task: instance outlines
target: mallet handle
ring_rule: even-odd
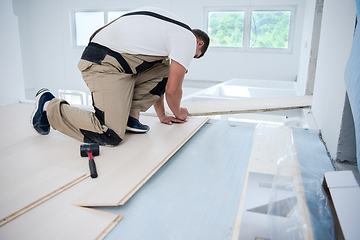
[[[91,175],[89,175],[93,178],[97,178],[98,176],[96,169],[96,166],[94,161],[92,152],[90,151],[87,152],[89,159],[89,166]]]

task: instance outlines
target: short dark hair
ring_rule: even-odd
[[[193,32],[196,37],[197,38],[202,41],[204,42],[204,44],[201,48],[200,50],[202,54],[197,58],[201,58],[204,55],[207,50],[210,43],[210,39],[208,35],[203,31],[199,29],[192,29]]]

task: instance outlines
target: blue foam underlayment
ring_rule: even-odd
[[[232,126],[225,119],[210,124],[206,124],[152,177],[143,186],[125,205],[113,207],[95,207],[99,209],[116,213],[124,217],[105,238],[106,240],[115,239],[122,239],[126,240],[135,239],[177,240],[190,239],[230,239],[238,206],[248,162],[251,150],[255,125],[249,124]],[[293,133],[295,145],[299,152],[297,154],[303,174],[307,180],[303,179],[310,210],[314,212],[313,217],[315,232],[321,235],[315,239],[322,239],[327,232],[333,232],[331,215],[323,195],[316,196],[321,188],[322,174],[333,169],[324,147],[319,139],[317,131],[300,129],[294,129]],[[319,209],[318,204],[325,206]],[[332,239],[330,236],[325,239]]]
[[[254,127],[230,127],[227,122],[221,121],[215,124],[206,124],[158,171],[124,206],[99,208],[120,214],[124,217],[116,227],[107,235],[106,239],[154,239],[159,240],[164,239],[229,239],[231,235],[243,182],[251,149]]]
[[[355,31],[352,48],[350,54],[346,67],[345,72],[345,83],[354,119],[357,151],[357,157],[358,169],[360,172],[360,162],[359,164],[360,158],[360,30],[358,25]],[[356,4],[358,20],[360,20],[360,0],[356,0]]]

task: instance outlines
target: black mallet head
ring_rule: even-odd
[[[99,144],[93,143],[89,143],[91,144],[84,144],[80,146],[80,155],[83,157],[88,157],[88,152],[92,152],[93,157],[94,156],[98,156],[99,154]]]
[[[91,176],[92,178],[96,178],[98,175],[97,176],[96,166],[94,161],[93,156],[98,156],[99,154],[99,144],[93,143],[89,144],[84,144],[80,146],[80,155],[83,157],[89,157],[89,165]]]

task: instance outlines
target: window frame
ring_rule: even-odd
[[[77,45],[76,27],[75,14],[81,12],[81,13],[92,12],[96,12],[103,13],[104,15],[104,25],[108,24],[109,23],[108,14],[110,12],[127,12],[132,11],[129,9],[74,9],[70,10],[70,15],[71,35],[71,46],[74,48],[83,48],[87,46],[85,45]],[[91,37],[90,35],[89,38]]]
[[[279,53],[292,54],[293,50],[294,36],[295,32],[296,12],[296,5],[282,5],[280,6],[233,6],[229,7],[221,6],[223,7],[212,6],[208,6],[204,7],[204,16],[203,20],[204,30],[208,33],[208,16],[209,12],[224,12],[245,11],[244,24],[243,47],[223,47],[209,46],[209,50],[217,52],[219,51],[224,52],[237,52],[262,53]],[[250,47],[251,21],[251,17],[252,11],[291,11],[290,26],[289,33],[288,48],[254,48]]]
[[[208,18],[209,12],[244,12],[244,28],[245,30],[247,25],[248,27],[247,16],[248,8],[246,7],[205,7],[204,14],[204,29],[208,34],[208,27],[209,23]],[[225,50],[225,49],[230,51],[239,50],[245,51],[246,33],[244,29],[243,34],[243,40],[242,47],[227,47],[213,46],[209,46],[209,49],[220,49],[221,51]]]

